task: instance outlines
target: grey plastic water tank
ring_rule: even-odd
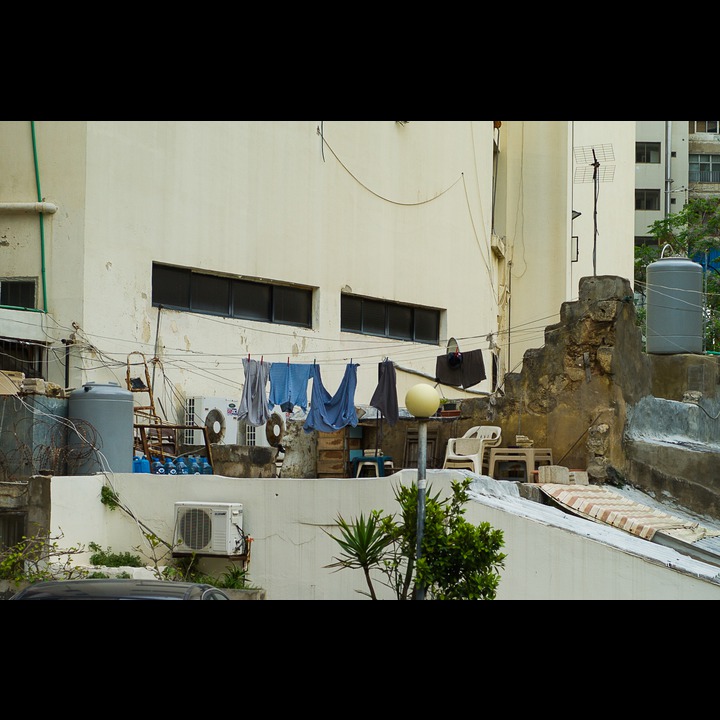
[[[648,353],[659,354],[703,353],[703,315],[702,266],[687,258],[679,257],[665,257],[647,266],[647,321],[646,348]]]
[[[107,470],[117,473],[131,473],[133,469],[134,405],[132,392],[121,388],[117,383],[112,382],[105,384],[89,382],[70,394],[68,406],[68,420],[76,423],[81,437],[72,427],[68,428],[68,472],[73,475],[88,475]]]

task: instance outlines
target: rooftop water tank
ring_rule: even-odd
[[[132,392],[121,388],[117,383],[111,382],[106,384],[89,382],[70,394],[68,406],[68,420],[77,425],[77,433],[72,426],[68,428],[68,473],[74,475],[89,475],[103,471],[111,471],[117,473],[133,473],[134,404]]]
[[[663,257],[647,266],[647,320],[646,347],[648,353],[661,354],[703,353],[703,315],[702,266],[685,257]]]

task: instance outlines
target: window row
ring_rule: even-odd
[[[237,279],[154,263],[152,274],[152,305],[173,309],[242,319],[307,327],[311,327],[312,309],[312,290],[308,289]]]
[[[720,131],[720,121],[689,121],[689,134],[700,133],[711,133],[718,134]]]
[[[440,311],[436,309],[406,305],[350,295],[341,295],[341,330],[343,331],[410,341],[421,343],[438,344],[440,329]]]
[[[720,154],[689,154],[689,173],[688,177],[690,182],[703,182],[716,183],[720,182]]]
[[[152,273],[152,305],[172,309],[262,322],[277,323],[310,328],[312,324],[312,289],[292,287],[278,284],[236,279],[182,268],[154,263]],[[341,331],[423,343],[438,344],[440,335],[440,310],[389,302],[351,295],[341,295]]]

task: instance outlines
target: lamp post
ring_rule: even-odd
[[[417,518],[416,547],[416,562],[421,558],[421,547],[424,529],[425,511],[426,476],[427,454],[427,419],[436,412],[440,403],[440,396],[436,389],[431,385],[420,383],[409,389],[405,398],[406,409],[418,419],[418,459],[417,463],[418,475],[417,485],[418,489]],[[425,600],[425,589],[422,584],[416,583],[415,600]]]

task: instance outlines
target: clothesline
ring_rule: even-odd
[[[359,363],[348,362],[336,393],[331,394],[323,384],[320,367],[315,360],[311,363],[281,363],[265,363],[262,355],[260,361],[253,360],[249,357],[242,359],[245,381],[237,418],[255,426],[266,424],[275,406],[279,406],[286,412],[291,412],[296,405],[308,414],[303,427],[306,434],[314,431],[333,432],[347,426],[357,427],[358,418],[355,406],[355,395]],[[442,354],[436,358],[436,383],[468,388],[486,378],[482,353],[478,350],[464,353],[455,352]],[[399,420],[396,371],[395,365],[387,356],[378,366],[378,383],[369,404],[380,411],[380,417],[393,425]],[[307,386],[313,380],[310,408],[308,413]],[[266,397],[266,387],[269,381],[271,389]]]

